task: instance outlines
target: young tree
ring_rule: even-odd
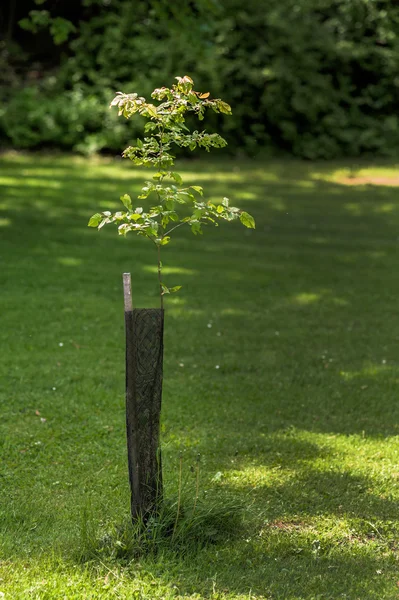
[[[137,113],[148,119],[144,129],[147,136],[125,149],[123,156],[129,158],[135,165],[156,169],[152,179],[145,181],[137,200],[154,199],[153,205],[145,210],[126,193],[120,198],[126,210],[113,213],[107,211],[93,215],[88,225],[100,229],[107,224],[116,222],[119,234],[125,236],[133,232],[148,239],[156,248],[161,309],[133,309],[131,299],[130,274],[124,274],[126,341],[126,412],[128,455],[132,519],[147,519],[158,507],[162,498],[162,473],[159,446],[159,429],[162,391],[163,331],[164,316],[163,296],[179,290],[181,286],[167,287],[162,280],[161,249],[171,242],[171,234],[180,227],[188,226],[195,235],[202,233],[202,226],[209,224],[217,225],[220,219],[229,221],[238,220],[247,227],[254,228],[256,223],[250,214],[230,205],[226,197],[218,204],[204,200],[202,187],[198,185],[185,186],[181,174],[173,170],[174,162],[171,146],[187,147],[192,150],[201,147],[208,151],[213,147],[220,148],[227,144],[219,134],[187,129],[185,122],[186,113],[192,113],[202,120],[207,107],[218,113],[231,114],[231,107],[221,100],[211,98],[209,93],[194,92],[192,78],[185,76],[177,78],[177,83],[170,88],[162,87],[153,91],[152,98],[158,101],[158,106],[135,94],[118,93],[110,104],[119,108],[119,114],[128,118]]]
[[[184,186],[182,175],[173,170],[174,158],[172,151],[173,144],[179,147],[187,147],[192,151],[199,147],[209,151],[212,147],[219,148],[226,146],[226,142],[219,134],[196,130],[191,132],[187,127],[185,121],[187,114],[192,113],[202,122],[206,110],[210,109],[217,113],[231,115],[231,107],[220,99],[211,99],[209,92],[203,93],[195,91],[193,80],[187,75],[183,77],[177,77],[177,83],[170,88],[163,87],[154,90],[151,97],[161,103],[156,105],[147,101],[136,93],[128,94],[118,92],[110,105],[119,107],[119,115],[129,118],[137,113],[149,120],[143,129],[147,136],[124,150],[123,156],[130,159],[135,165],[155,169],[152,180],[145,181],[137,200],[146,200],[149,196],[155,199],[154,205],[146,211],[127,194],[122,196],[121,200],[126,210],[113,213],[106,211],[92,215],[88,225],[100,229],[105,225],[111,223],[117,223],[119,234],[124,236],[132,232],[145,237],[157,247],[159,285],[162,309],[164,295],[178,291],[181,286],[167,287],[162,280],[161,248],[171,242],[171,234],[179,227],[188,226],[195,235],[202,234],[202,226],[208,224],[218,225],[219,220],[233,221],[238,219],[246,227],[255,228],[254,218],[246,212],[230,205],[228,197],[224,197],[219,205],[205,200],[202,187],[198,185]],[[189,209],[189,215],[184,213],[184,209]]]

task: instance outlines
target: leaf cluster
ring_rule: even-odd
[[[186,115],[192,113],[202,120],[208,108],[216,113],[231,114],[231,107],[220,99],[212,99],[209,92],[196,92],[193,81],[188,75],[176,78],[177,82],[170,88],[156,88],[150,96],[160,103],[156,105],[135,93],[129,94],[117,93],[110,106],[117,107],[120,115],[128,119],[137,113],[147,119],[144,130],[147,135],[142,139],[137,139],[136,144],[125,149],[123,156],[129,159],[137,166],[155,168],[156,172],[151,179],[144,182],[137,200],[153,200],[152,206],[146,210],[126,193],[120,198],[126,210],[113,213],[106,211],[94,214],[89,221],[89,226],[101,229],[105,224],[116,223],[120,235],[125,236],[131,232],[147,238],[159,248],[168,244],[171,240],[171,233],[180,226],[188,225],[195,236],[201,234],[204,225],[217,225],[220,220],[230,221],[239,220],[245,227],[254,228],[255,224],[252,216],[236,207],[230,206],[229,199],[225,197],[219,204],[204,199],[203,187],[196,185],[185,186],[181,174],[171,169],[174,164],[173,146],[188,147],[191,151],[201,147],[208,151],[212,148],[220,148],[225,146],[226,142],[219,134],[196,130],[191,132],[186,125]],[[177,291],[181,287],[169,288],[160,282],[161,294]]]
[[[58,45],[62,44],[67,41],[70,35],[71,34],[76,32],[76,28],[71,21],[59,16],[53,18],[48,10],[31,10],[29,13],[29,17],[24,18],[19,21],[19,26],[23,29],[36,34],[42,29],[48,28],[55,44]],[[40,4],[44,3],[36,0],[36,4]]]

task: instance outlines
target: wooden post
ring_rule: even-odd
[[[164,313],[162,309],[133,309],[131,293],[131,273],[123,273],[126,340],[126,415],[128,462],[131,493],[131,511],[133,519],[141,518],[145,520],[148,516],[156,511],[162,498],[162,471],[159,439],[163,367],[163,337]]]

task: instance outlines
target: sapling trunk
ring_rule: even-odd
[[[158,256],[158,262],[157,266],[158,274],[159,285],[160,293],[160,303],[161,309],[162,311],[164,307],[163,302],[163,296],[162,279],[161,275],[162,265],[160,257],[160,247],[158,244],[157,248]]]

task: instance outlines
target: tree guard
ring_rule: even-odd
[[[126,419],[129,477],[131,493],[131,513],[133,519],[141,518],[145,519],[157,510],[162,496],[162,475],[160,445],[160,419],[162,392],[163,366],[163,345],[164,311],[160,309],[133,309],[131,295],[131,280],[130,273],[123,274],[124,291],[126,345]]]

